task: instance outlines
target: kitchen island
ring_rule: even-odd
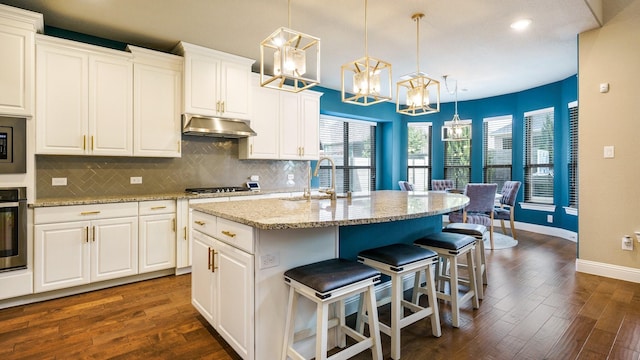
[[[296,198],[270,199],[192,205],[194,213],[192,220],[193,236],[192,303],[232,347],[245,359],[275,359],[280,357],[286,310],[287,289],[283,280],[283,272],[290,268],[335,257],[354,259],[360,250],[397,242],[409,243],[428,232],[439,231],[442,225],[442,214],[461,209],[470,199],[460,194],[389,191],[377,191],[366,195],[333,200]],[[299,317],[298,327],[305,328],[314,321],[312,302],[301,301],[299,305],[306,316]],[[312,354],[313,342],[313,337],[301,345],[303,353]],[[355,310],[355,302],[347,305]]]

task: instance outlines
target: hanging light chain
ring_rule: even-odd
[[[364,20],[365,24],[364,28],[365,32],[365,58],[368,58],[368,40],[367,21],[367,7],[368,1],[366,0],[364,0],[365,7],[364,10]]]

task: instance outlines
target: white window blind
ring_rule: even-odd
[[[444,142],[445,150],[444,169],[445,179],[449,179],[454,181],[455,188],[462,189],[470,182],[471,162],[471,139],[465,139],[467,140],[448,141]],[[465,119],[464,124],[469,124],[472,122]],[[469,126],[466,131],[470,131],[470,126]]]
[[[427,191],[431,178],[431,156],[430,156],[432,136],[432,123],[408,123],[407,155],[408,161],[407,176],[407,180],[414,185],[414,190]]]
[[[357,121],[343,118],[327,116],[321,116],[319,129],[320,145],[320,156],[327,156],[334,160],[336,167],[336,189],[337,193],[371,191],[375,190],[376,175],[375,160],[376,149],[375,144],[375,123],[371,122]],[[331,183],[331,168],[329,162],[323,162],[319,173],[320,187],[329,187]]]
[[[505,181],[511,180],[512,172],[512,154],[513,150],[512,131],[512,115],[504,116],[486,118],[483,121],[483,147],[484,169],[484,183],[497,183],[499,192]]]
[[[578,207],[578,106],[577,101],[569,104],[568,108],[569,114],[569,160],[568,164],[569,168],[569,207],[576,208]]]
[[[554,139],[554,107],[530,112],[524,114],[525,126],[524,132],[525,138],[525,184],[524,189],[526,202],[546,204],[554,204],[554,172],[553,159],[554,153],[553,149]]]

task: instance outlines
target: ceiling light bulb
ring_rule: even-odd
[[[369,93],[370,94],[380,94],[381,88],[380,75],[380,71],[361,71],[353,75],[353,89],[354,93],[359,94]]]
[[[427,89],[421,86],[420,87],[416,87],[407,91],[407,97],[406,106],[413,108],[420,107],[429,105],[429,93]]]
[[[522,31],[529,27],[532,22],[532,20],[530,19],[521,19],[514,22],[510,25],[511,28],[517,31]]]

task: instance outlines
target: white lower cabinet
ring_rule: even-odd
[[[34,292],[40,292],[53,290],[138,274],[138,203],[123,203],[121,204],[111,204],[38,208],[34,212]]]
[[[191,252],[192,248],[191,243],[190,218],[189,199],[178,199],[176,203],[177,228],[176,251],[176,268],[177,273],[184,273],[179,269],[185,269],[187,273],[189,268],[192,264],[192,257]]]
[[[162,200],[160,201],[147,201],[139,203],[139,273],[143,273],[171,268],[175,267],[176,261],[176,205],[174,200]]]
[[[253,232],[252,228],[198,212],[193,212],[193,244],[192,261],[192,303],[207,320],[243,359],[254,359],[254,275]],[[240,243],[239,247],[233,246]]]

